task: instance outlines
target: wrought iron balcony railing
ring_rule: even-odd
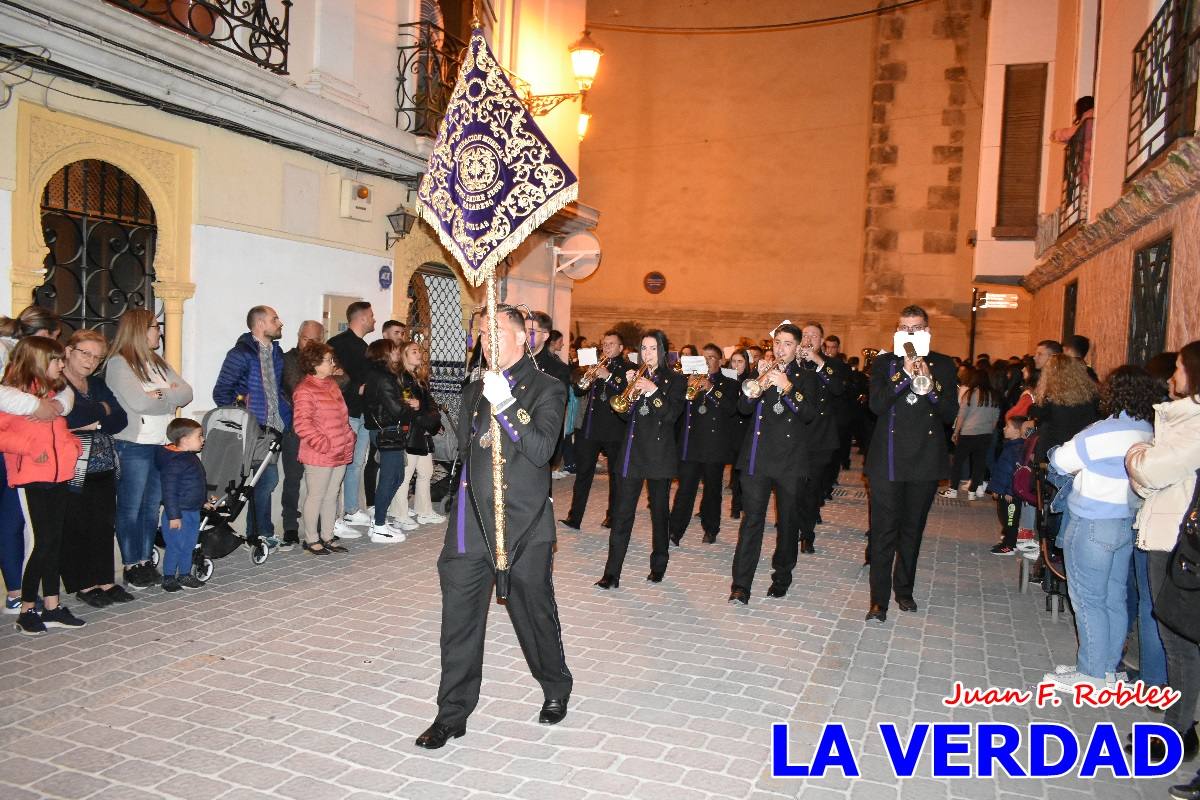
[[[1082,121],[1066,145],[1059,223],[1061,233],[1086,220],[1088,211],[1090,156],[1093,120],[1089,118]]]
[[[427,20],[399,25],[400,43],[398,47],[396,126],[419,136],[435,137],[453,91],[467,43]]]
[[[1175,140],[1193,133],[1196,127],[1197,43],[1200,33],[1197,29],[1196,0],[1167,0],[1133,50],[1127,153],[1126,180],[1130,179]]]
[[[110,3],[204,42],[247,59],[266,69],[281,74],[287,74],[287,64],[290,9],[294,0],[106,0]]]

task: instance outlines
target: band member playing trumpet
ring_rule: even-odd
[[[817,378],[815,398],[817,413],[808,427],[806,438],[806,475],[800,478],[797,490],[797,521],[799,528],[800,552],[814,553],[815,528],[826,491],[825,478],[839,445],[835,405],[840,401],[845,392],[845,365],[836,359],[826,359],[822,352],[825,331],[820,323],[809,321],[802,328],[803,337],[798,355],[798,366],[813,373]]]
[[[783,323],[775,330],[773,346],[775,362],[761,371],[759,378],[745,381],[738,403],[740,412],[751,417],[737,463],[741,476],[743,512],[733,564],[730,601],[747,604],[761,552],[766,513],[772,490],[775,494],[779,517],[776,547],[772,562],[774,570],[770,596],[780,597],[786,593],[797,557],[796,494],[796,476],[802,469],[801,427],[816,415],[816,407],[813,399],[817,380],[814,373],[796,368],[793,362],[802,336],[801,329],[790,323]]]
[[[702,478],[704,486],[701,504],[701,523],[704,543],[714,543],[720,526],[722,486],[725,465],[728,461],[729,438],[734,426],[733,417],[737,412],[739,385],[721,373],[720,366],[723,354],[717,344],[704,345],[703,352],[708,371],[706,375],[689,375],[688,395],[679,437],[680,449],[679,480],[670,516],[669,527],[671,543],[678,545],[692,518],[697,490]]]
[[[956,370],[951,358],[929,350],[929,321],[926,311],[912,304],[901,311],[891,354],[881,352],[873,361],[870,378],[870,408],[878,417],[864,471],[870,482],[870,571],[871,605],[865,619],[884,622],[893,590],[900,610],[910,612],[918,610],[913,597],[916,565],[926,521],[939,481],[949,476],[949,461],[944,427],[955,421],[958,409]]]
[[[617,481],[615,468],[626,423],[610,408],[609,399],[621,394],[626,387],[626,372],[632,367],[623,355],[623,343],[616,330],[609,330],[602,336],[601,355],[598,361],[573,388],[575,394],[584,399],[583,422],[576,439],[576,475],[573,488],[571,505],[566,517],[559,521],[566,527],[579,530],[584,515],[595,475],[598,455],[602,452],[606,458],[609,472],[608,499],[603,526],[609,527],[615,499]]]
[[[617,457],[616,471],[617,489],[610,534],[608,558],[602,578],[594,584],[602,590],[618,587],[643,483],[647,484],[652,522],[652,551],[648,581],[662,581],[669,560],[668,541],[669,487],[679,468],[674,424],[684,408],[685,380],[666,365],[667,341],[663,331],[651,331],[643,336],[640,346],[640,367],[637,373],[629,370],[627,391],[611,400],[620,416],[627,421],[625,436]]]

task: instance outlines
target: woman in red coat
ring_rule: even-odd
[[[9,485],[21,489],[33,535],[33,549],[23,573],[21,592],[21,610],[15,625],[17,632],[28,635],[43,634],[48,627],[82,627],[85,623],[59,604],[59,566],[68,481],[74,476],[76,464],[81,454],[80,441],[68,430],[65,418],[60,415],[47,423],[26,417],[0,413],[0,448],[4,453]],[[3,384],[42,398],[51,398],[66,386],[63,379],[64,349],[55,339],[30,337],[20,341],[14,349],[4,376]],[[34,609],[40,585],[44,599],[44,611],[40,614]]]
[[[332,376],[336,368],[333,350],[327,345],[315,342],[306,345],[299,355],[299,365],[305,376],[296,388],[293,397],[293,428],[299,440],[298,461],[304,465],[304,476],[307,495],[303,510],[303,524],[307,552],[318,556],[347,552],[346,548],[335,543],[338,501],[346,466],[352,459],[355,437],[348,420],[348,411],[339,386]],[[318,520],[323,521],[324,537],[318,533]]]

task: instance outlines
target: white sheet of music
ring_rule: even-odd
[[[577,351],[578,366],[590,366],[598,364],[598,351],[594,346],[589,348],[582,348]]]

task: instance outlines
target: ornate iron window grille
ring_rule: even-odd
[[[110,3],[201,41],[245,58],[268,70],[287,75],[290,11],[294,0],[106,0]],[[283,12],[274,15],[267,6],[276,4]]]
[[[1143,365],[1152,357],[1165,349],[1169,307],[1172,240],[1168,237],[1135,252],[1131,297],[1131,306],[1127,361],[1132,364]]]
[[[33,292],[33,302],[55,311],[69,329],[95,328],[112,338],[119,316],[131,308],[155,308],[153,263],[156,237],[156,216],[147,196],[134,179],[114,165],[98,160],[84,160],[64,166],[43,189],[42,224],[48,251],[44,264],[46,271],[45,282]]]
[[[1195,0],[1167,0],[1133,50],[1127,149],[1126,179],[1130,179],[1174,141],[1195,131],[1197,76],[1197,43],[1200,33],[1196,28]]]
[[[468,44],[428,20],[399,25],[400,41],[398,48],[396,126],[419,136],[435,137],[451,97],[465,51]]]
[[[1067,144],[1065,154],[1061,206],[1059,218],[1059,234],[1065,232],[1075,225],[1086,220],[1088,211],[1088,194],[1090,177],[1087,173],[1087,168],[1090,164],[1091,135],[1093,120],[1087,119],[1082,122]]]

